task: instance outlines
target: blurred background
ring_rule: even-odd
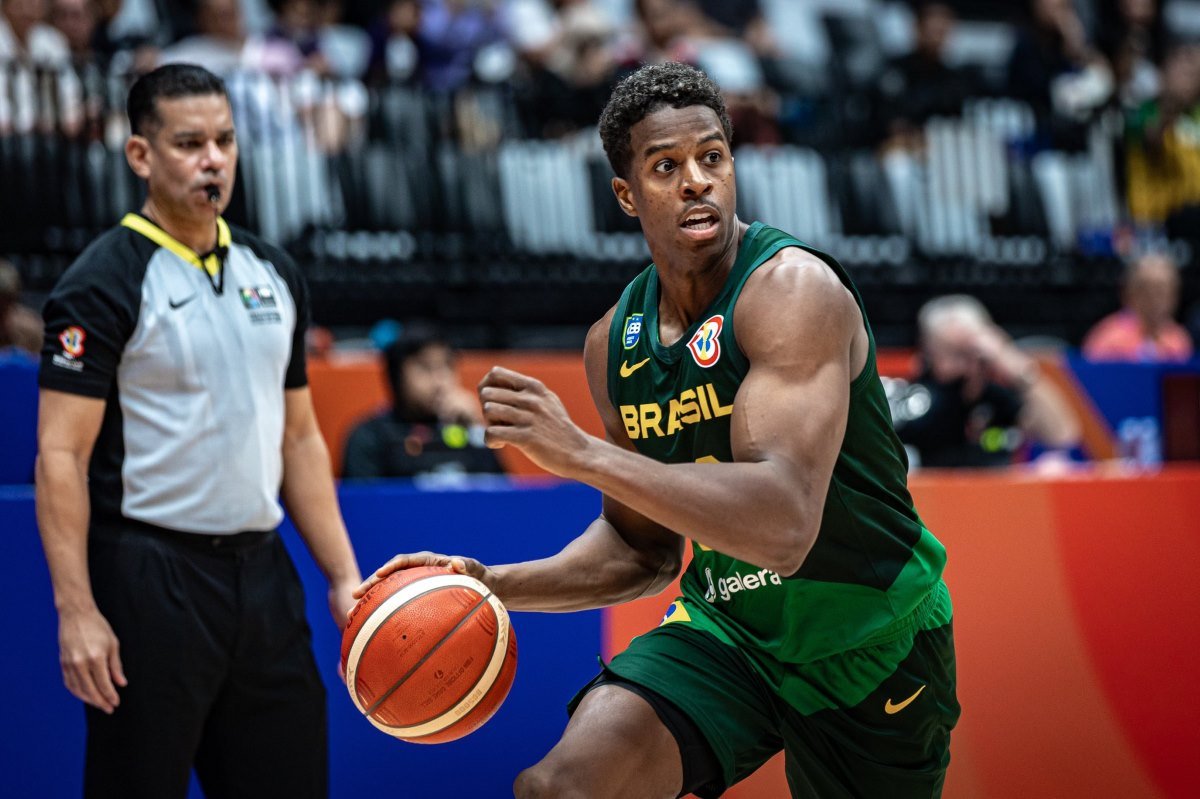
[[[319,419],[344,486],[342,500],[363,565],[404,548],[481,548],[492,558],[547,555],[576,533],[596,506],[590,490],[522,482],[539,474],[519,455],[481,453],[469,390],[493,362],[542,377],[588,430],[600,432],[578,362],[585,332],[649,260],[637,223],[619,212],[594,124],[615,82],[643,63],[671,59],[698,64],[722,86],[734,124],[740,218],[776,225],[840,259],[865,299],[896,424],[909,449],[918,508],[951,551],[948,578],[958,606],[963,715],[947,796],[1186,796],[1200,780],[1193,757],[1200,740],[1185,713],[1200,697],[1176,665],[1200,659],[1200,469],[1200,363],[1192,355],[1200,318],[1200,0],[957,0],[939,3],[848,0],[0,0],[0,520],[6,604],[46,616],[11,682],[28,687],[0,742],[0,762],[17,796],[77,795],[80,719],[58,681],[49,595],[31,520],[39,308],[61,273],[94,237],[141,204],[141,188],[124,162],[125,94],[133,76],[166,62],[196,61],[226,78],[238,128],[241,172],[227,218],[290,250],[311,286],[310,376]],[[411,796],[504,796],[510,778],[556,736],[571,686],[588,678],[598,650],[611,654],[663,612],[669,596],[575,621],[529,620],[522,664],[514,697],[480,737],[435,750],[399,749],[352,715],[332,676],[335,795],[389,785],[368,763],[440,763],[441,789],[410,784]],[[305,563],[316,643],[337,650],[311,562]],[[33,753],[31,729],[69,731],[62,757]],[[781,797],[777,763],[773,773],[731,797]],[[419,385],[433,385],[426,406],[395,412]],[[452,766],[466,756],[488,758],[471,774]],[[379,441],[408,458],[370,459]],[[497,547],[483,526],[522,544]],[[526,518],[565,520],[530,532]]]

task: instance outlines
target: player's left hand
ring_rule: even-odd
[[[539,380],[495,365],[479,383],[479,395],[483,408],[485,423],[485,443],[494,450],[509,445],[516,446],[542,468],[559,476],[569,477],[580,462],[581,453],[586,449],[591,438],[572,421],[558,396]]]

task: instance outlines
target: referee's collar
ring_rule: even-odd
[[[125,215],[120,224],[144,236],[160,246],[169,250],[194,267],[204,270],[211,276],[215,276],[220,269],[221,264],[218,253],[228,250],[231,240],[231,235],[228,225],[220,215],[216,219],[218,232],[216,249],[202,257],[189,247],[176,239],[160,227],[141,215],[130,212]]]

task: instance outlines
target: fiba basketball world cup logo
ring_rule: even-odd
[[[708,368],[716,364],[720,357],[720,351],[719,336],[723,327],[723,315],[714,315],[701,324],[687,345],[696,363],[703,368]]]

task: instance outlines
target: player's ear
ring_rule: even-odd
[[[611,184],[615,196],[623,212],[632,217],[637,217],[638,213],[633,199],[629,182],[621,177],[614,177]]]
[[[127,161],[132,171],[140,178],[144,180],[148,179],[150,174],[149,156],[150,146],[148,139],[141,135],[133,134],[127,140],[125,144],[125,153]]]

